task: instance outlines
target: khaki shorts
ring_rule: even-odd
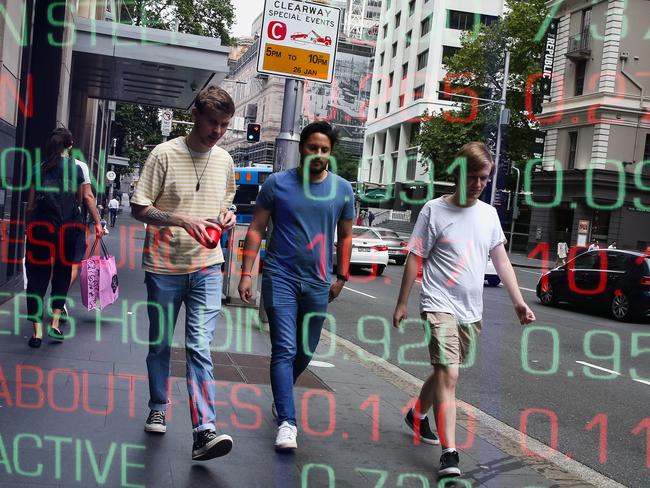
[[[462,365],[470,354],[475,356],[478,343],[478,339],[481,329],[481,321],[470,323],[460,323],[453,314],[438,312],[426,312],[421,315],[424,325],[429,327],[430,334],[429,351],[432,365]]]

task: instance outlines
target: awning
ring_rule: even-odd
[[[210,83],[218,85],[228,72],[228,47],[222,46],[219,39],[98,20],[76,17],[72,75],[73,89],[88,92],[88,97],[150,105],[175,109],[188,109],[198,91]]]

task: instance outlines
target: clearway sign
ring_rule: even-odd
[[[265,0],[265,5],[257,70],[261,73],[279,75],[287,77],[332,83],[339,25],[340,9],[315,3],[286,0]]]

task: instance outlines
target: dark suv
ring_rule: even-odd
[[[536,293],[543,305],[553,305],[560,301],[595,306],[609,311],[616,320],[623,321],[636,317],[648,317],[650,313],[650,255],[632,251],[601,249],[586,252],[568,261],[566,265],[551,270],[542,276],[537,284]]]

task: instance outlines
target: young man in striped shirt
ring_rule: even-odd
[[[145,432],[161,433],[166,431],[165,414],[168,401],[168,381],[170,374],[170,354],[176,320],[182,303],[186,305],[185,334],[188,386],[194,441],[192,455],[193,460],[206,460],[227,454],[232,449],[232,437],[216,433],[215,386],[210,348],[220,309],[222,284],[221,264],[224,260],[220,246],[209,236],[208,229],[218,227],[207,219],[219,219],[225,231],[235,226],[235,215],[228,210],[236,191],[233,162],[230,154],[215,145],[224,134],[235,110],[231,97],[223,90],[213,85],[199,91],[192,109],[194,125],[188,137],[179,137],[156,146],[145,163],[131,202],[133,216],[148,225],[143,250],[143,264],[148,295],[149,337],[149,352],[147,359],[150,395],[149,405],[150,413],[145,424]]]

